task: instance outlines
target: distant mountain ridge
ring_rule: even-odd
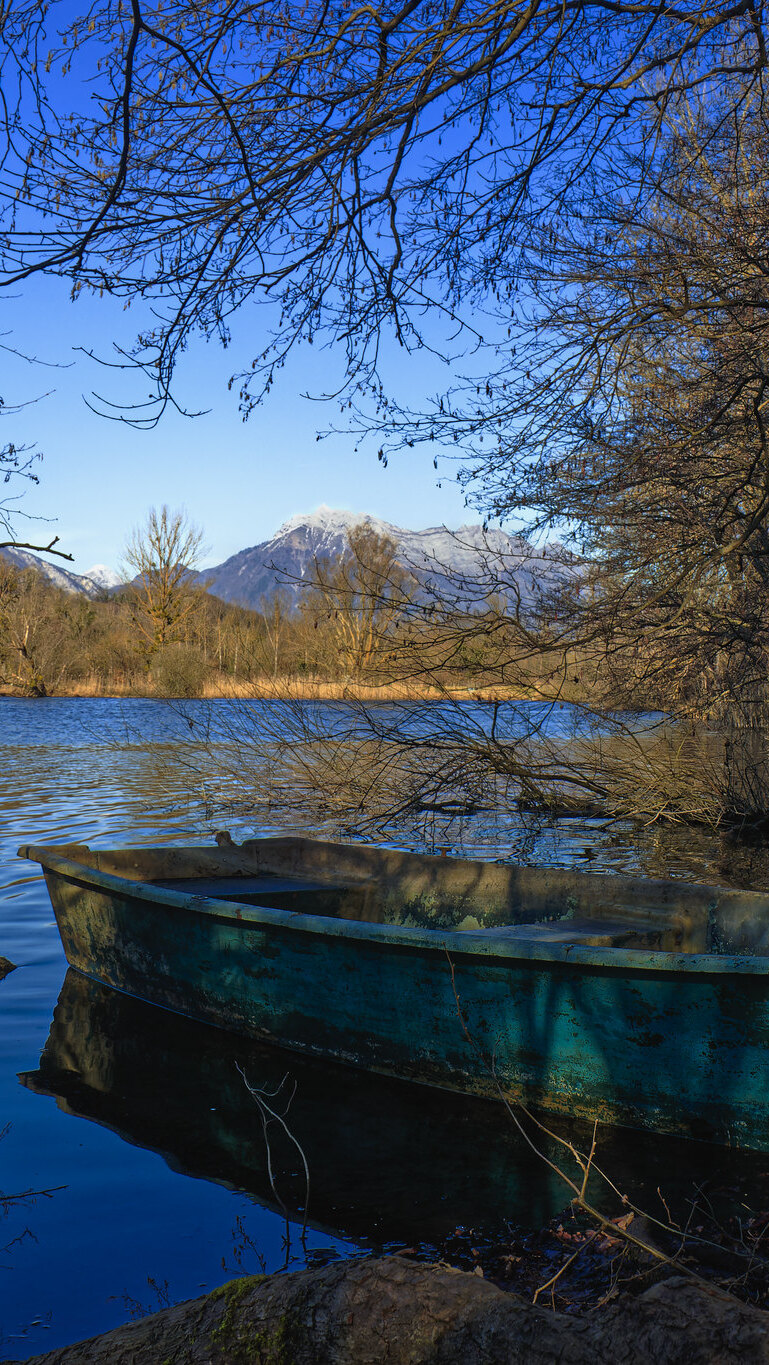
[[[396,543],[399,562],[414,575],[416,597],[442,600],[470,608],[492,592],[525,607],[539,591],[555,584],[570,569],[559,544],[536,547],[522,537],[473,523],[451,531],[442,525],[416,530],[402,528],[373,516],[320,506],[311,514],[298,514],[285,521],[270,539],[240,551],[220,564],[194,575],[207,590],[227,602],[257,610],[279,589],[291,605],[297,605],[316,560],[335,561],[348,550],[348,531],[362,524]],[[5,549],[0,554],[19,569],[34,568],[60,589],[92,598],[121,585],[120,575],[105,565],[96,565],[82,576],[25,550]]]
[[[310,514],[297,514],[284,523],[271,539],[238,552],[219,565],[200,573],[209,591],[224,600],[257,610],[279,587],[294,604],[300,599],[304,583],[316,560],[336,560],[347,551],[349,529],[363,525],[392,540],[398,548],[398,560],[414,574],[420,594],[472,602],[496,589],[504,596],[530,601],[538,590],[564,575],[561,546],[534,547],[525,539],[494,528],[485,529],[480,523],[464,525],[453,532],[441,525],[418,531],[401,528],[379,518],[321,506]]]
[[[104,590],[111,590],[120,584],[122,580],[114,570],[104,565],[96,565],[85,574],[81,575],[64,568],[62,564],[45,560],[35,553],[10,547],[0,550],[0,556],[19,570],[33,569],[39,572],[56,587],[67,592],[93,598],[98,597]]]

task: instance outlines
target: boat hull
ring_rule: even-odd
[[[311,1174],[310,1223],[327,1234],[376,1244],[442,1241],[459,1226],[498,1233],[501,1218],[521,1227],[541,1228],[564,1210],[564,1182],[516,1133],[503,1106],[296,1055],[156,1008],[68,970],[37,1071],[20,1074],[19,1081],[36,1093],[54,1096],[62,1111],[102,1124],[126,1140],[159,1153],[172,1169],[249,1192],[260,1204],[302,1221],[307,1215],[307,1186],[293,1138],[302,1146]],[[660,1184],[673,1218],[687,1219],[692,1191],[723,1167],[723,1154],[711,1146],[615,1128],[601,1132],[599,1162],[623,1191],[644,1206]],[[730,1184],[749,1191],[752,1208],[769,1207],[767,1163],[762,1153],[746,1153],[730,1162]],[[291,1139],[275,1124],[266,1143],[244,1075],[289,1119]],[[581,1151],[591,1148],[591,1126],[548,1116],[548,1124]],[[538,1148],[577,1181],[580,1171],[559,1143],[538,1133]],[[590,1195],[601,1203],[604,1192],[598,1179]]]
[[[111,987],[172,1010],[310,1055],[327,1057],[379,1073],[482,1096],[499,1097],[582,1118],[769,1151],[769,976],[767,959],[582,947],[548,948],[481,934],[400,928],[228,903],[134,883],[51,856],[44,867],[68,962],[79,971]]]

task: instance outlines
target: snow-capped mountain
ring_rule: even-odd
[[[378,518],[321,506],[312,514],[297,514],[284,523],[271,539],[237,553],[223,563],[200,574],[210,592],[225,600],[256,609],[279,588],[296,603],[315,560],[335,560],[346,552],[348,531],[361,524],[396,543],[399,562],[415,576],[415,593],[439,597],[459,605],[471,606],[492,592],[524,602],[565,572],[560,546],[534,547],[523,538],[477,524],[468,524],[452,532],[441,526],[418,531],[401,528]]]
[[[63,567],[62,563],[50,562],[29,551],[8,547],[0,550],[0,556],[20,570],[33,569],[44,575],[54,586],[67,592],[79,594],[89,597],[95,597],[104,590],[102,585],[89,575],[79,575]]]
[[[123,581],[120,574],[112,568],[103,564],[95,564],[82,577],[89,579],[100,590],[109,591],[122,585]]]
[[[313,514],[297,514],[285,522],[271,539],[237,553],[223,563],[196,575],[200,583],[223,600],[258,610],[279,588],[291,604],[298,603],[315,561],[335,561],[348,550],[348,532],[360,524],[395,542],[399,563],[413,575],[415,599],[435,599],[465,609],[473,609],[492,593],[525,607],[536,593],[551,586],[570,569],[560,546],[535,547],[523,538],[471,523],[451,532],[441,525],[417,531],[402,528],[375,517],[320,506]],[[92,598],[115,589],[123,582],[117,573],[106,565],[95,565],[85,574],[76,574],[29,551],[5,548],[0,554],[20,569],[35,568],[59,588]]]

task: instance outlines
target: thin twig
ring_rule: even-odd
[[[269,1130],[272,1123],[277,1124],[297,1150],[303,1164],[305,1179],[305,1197],[300,1237],[303,1247],[305,1242],[309,1210],[310,1192],[310,1172],[307,1157],[298,1139],[288,1126],[285,1116],[289,1110],[297,1089],[295,1081],[282,1115],[266,1101],[277,1099],[288,1079],[288,1072],[274,1090],[270,1091],[253,1086],[247,1078],[244,1070],[237,1061],[235,1065],[247,1089],[257,1105],[261,1118],[266,1148],[268,1177],[271,1189],[284,1215],[287,1227],[290,1221],[288,1210],[277,1189],[273,1167]]]

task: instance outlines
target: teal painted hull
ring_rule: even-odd
[[[384,1074],[482,1096],[504,1096],[563,1114],[769,1151],[769,957],[543,943],[495,933],[395,926],[201,897],[100,871],[48,850],[29,850],[42,861],[68,962],[86,975],[137,998],[310,1055],[326,1057]]]
[[[503,1106],[299,1056],[159,1009],[101,985],[70,969],[66,974],[38,1069],[18,1077],[32,1091],[54,1097],[62,1111],[102,1124],[126,1140],[159,1153],[174,1170],[247,1191],[263,1205],[301,1219],[306,1216],[306,1183],[295,1145],[273,1125],[268,1148],[237,1062],[252,1084],[275,1096],[281,1111],[290,1098],[290,1130],[303,1149],[311,1172],[310,1221],[326,1233],[377,1243],[441,1241],[459,1227],[499,1230],[501,1218],[523,1227],[541,1228],[562,1212],[568,1194],[561,1179],[518,1137]],[[723,1153],[710,1146],[608,1127],[599,1134],[599,1164],[636,1203],[658,1202],[654,1192],[660,1184],[673,1217],[686,1221],[692,1191],[723,1167]],[[730,1161],[730,1180],[749,1191],[753,1207],[767,1207],[766,1159],[758,1152]],[[590,1149],[592,1127],[549,1116],[548,1122],[581,1151]],[[582,1173],[561,1146],[538,1133],[542,1152],[579,1181]],[[601,1180],[595,1179],[590,1196],[609,1212]]]

